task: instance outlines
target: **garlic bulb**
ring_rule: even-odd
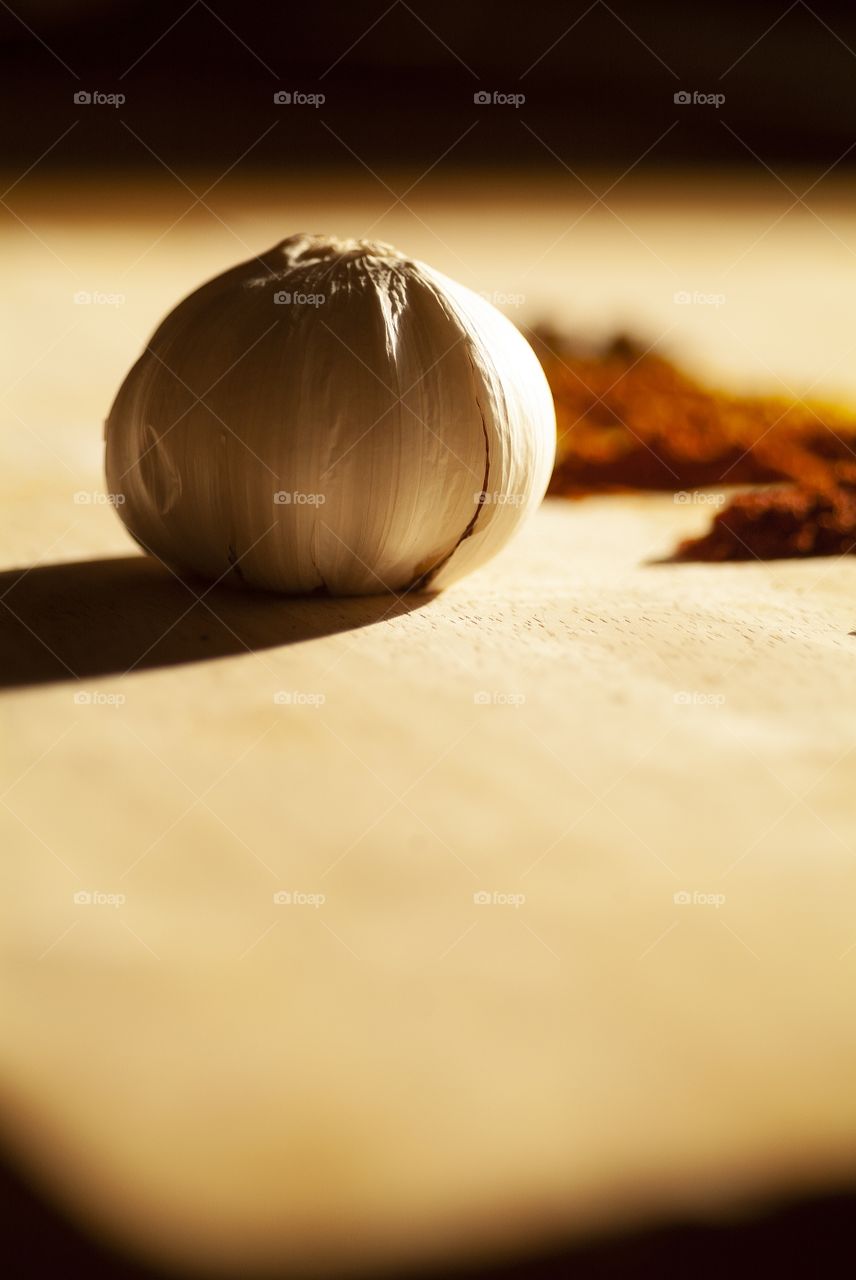
[[[544,495],[554,461],[555,415],[546,379],[530,346],[507,318],[474,292],[383,244],[298,234],[203,285],[168,314],[120,388],[106,426],[107,484],[123,522],[145,549],[177,569],[283,592],[352,595],[442,587],[491,558]]]

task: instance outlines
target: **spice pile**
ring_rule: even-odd
[[[703,486],[750,485],[765,487],[737,493],[715,516],[708,534],[679,546],[676,555],[688,559],[723,560],[841,554],[856,550],[856,421],[827,406],[798,404],[780,398],[738,397],[705,388],[673,363],[622,336],[600,349],[587,349],[543,328],[533,342],[548,376],[556,404],[559,439],[556,465],[548,492],[566,496],[645,489],[681,491]]]

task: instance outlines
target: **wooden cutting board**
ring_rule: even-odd
[[[181,293],[161,257],[122,316],[69,311],[74,336],[38,333],[36,302],[57,296],[56,277],[15,275],[12,294],[21,303],[7,397],[7,567],[31,571],[2,577],[2,846],[3,1126],[20,1159],[90,1224],[151,1255],[221,1268],[262,1264],[349,1269],[481,1253],[682,1211],[713,1212],[772,1192],[826,1185],[852,1169],[856,1130],[854,751],[856,747],[856,566],[852,560],[715,566],[656,563],[710,518],[711,504],[662,497],[550,502],[494,564],[438,599],[290,602],[217,591],[200,603],[164,571],[138,557],[100,491],[100,417],[146,326]],[[95,290],[99,228],[56,229],[45,210],[38,231]],[[107,256],[146,248],[161,226],[154,219],[109,238]],[[200,279],[213,252],[206,240],[191,265]]]

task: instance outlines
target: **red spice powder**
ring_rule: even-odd
[[[737,494],[715,517],[710,533],[679,548],[680,557],[718,560],[840,554],[856,548],[856,420],[823,404],[797,404],[775,397],[739,397],[705,387],[672,362],[621,335],[599,350],[588,349],[543,329],[534,340],[557,403],[558,457],[548,492],[565,496],[633,490],[685,490],[703,486],[768,485],[757,492]]]
[[[856,550],[856,491],[842,487],[832,493],[816,493],[796,485],[788,485],[735,495],[728,506],[715,515],[710,531],[702,537],[685,541],[677,548],[676,559],[718,561],[850,554]]]

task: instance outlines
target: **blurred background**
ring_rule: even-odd
[[[526,325],[545,320],[594,335],[632,328],[648,342],[676,349],[697,371],[743,389],[818,390],[849,400],[856,396],[847,307],[855,274],[851,180],[856,162],[856,15],[845,5],[727,3],[689,15],[677,4],[535,3],[348,3],[325,0],[311,6],[257,3],[22,3],[0,6],[0,85],[3,145],[0,217],[13,262],[32,283],[26,294],[45,324],[46,289],[52,287],[53,317],[79,319],[70,299],[80,291],[123,298],[90,311],[84,328],[98,331],[109,386],[134,352],[129,333],[150,332],[168,306],[205,277],[299,229],[385,238],[483,292]],[[169,263],[169,280],[152,295],[152,273]],[[675,295],[687,292],[698,305],[675,306]],[[792,325],[797,305],[812,325]]]
[[[738,169],[763,177],[748,145],[772,167],[807,165],[816,176],[853,143],[856,16],[847,4],[723,3],[688,14],[679,4],[544,0],[522,6],[509,0],[435,0],[421,4],[320,0],[312,5],[196,0],[188,5],[152,0],[113,4],[105,0],[19,0],[1,11],[4,161],[24,169],[72,122],[78,128],[38,164],[41,175],[86,171],[150,174],[157,163],[145,145],[181,173],[210,166],[213,179],[252,145],[240,173],[332,169],[347,175],[357,162],[343,142],[355,146],[363,163],[423,172],[454,145],[442,168],[464,176],[489,167],[553,170],[546,148],[519,126],[521,117],[572,166],[609,167]],[[274,112],[271,96],[278,89],[325,93],[324,112]],[[120,112],[75,112],[71,97],[80,89],[126,95]],[[726,94],[719,110],[676,113],[672,95],[681,90]],[[474,92],[524,93],[526,110],[476,112]],[[457,143],[460,132],[477,121],[479,129]],[[131,124],[143,143],[122,127]]]

